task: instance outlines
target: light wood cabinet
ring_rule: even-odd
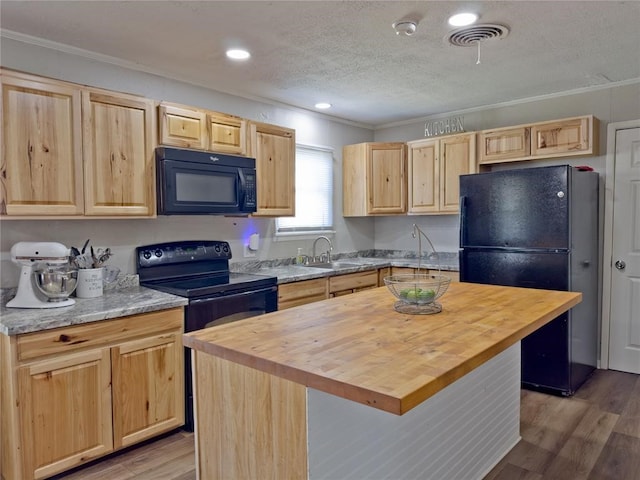
[[[110,351],[107,347],[63,356],[51,360],[37,362],[18,368],[18,379],[22,434],[25,442],[24,455],[24,478],[44,478],[73,467],[85,461],[113,451],[111,420],[112,408],[110,390],[111,370]]]
[[[343,151],[343,217],[391,214],[406,214],[407,190],[406,163],[406,147],[404,143],[395,142],[391,143],[374,142],[344,146]]]
[[[0,168],[0,214],[15,217],[125,216],[148,217],[155,215],[155,179],[153,155],[156,140],[155,111],[154,102],[144,98],[84,87],[78,85],[10,71],[2,70],[2,164]]]
[[[295,216],[295,130],[274,125],[256,122],[249,122],[250,128],[250,155],[256,159],[257,190],[258,201],[257,210],[253,216]]]
[[[225,153],[245,156],[248,151],[248,121],[242,118],[228,114],[165,102],[161,102],[158,108],[159,122],[159,142],[163,145],[211,151],[218,153]]]
[[[168,310],[14,336],[1,336],[3,357],[0,372],[2,379],[2,404],[12,406],[2,411],[2,478],[39,479],[64,471],[111,452],[180,426],[184,423],[184,359],[182,340],[184,314],[182,307]]]
[[[164,102],[158,106],[159,128],[159,143],[163,145],[195,149],[205,150],[207,146],[207,128],[206,113],[202,110]]]
[[[475,133],[469,133],[408,142],[409,186],[409,199],[408,214],[458,213],[459,208],[459,175],[477,172],[476,159],[476,142]]]
[[[207,112],[206,120],[207,124],[208,142],[207,149],[211,151],[239,155],[246,155],[248,151],[248,142],[247,137],[248,125],[248,121],[239,117],[216,112]]]
[[[328,288],[328,278],[313,279],[283,284],[278,286],[278,310],[282,310],[293,307],[326,299],[329,297]]]
[[[531,156],[530,128],[526,127],[511,128],[481,131],[478,135],[479,155],[479,164],[501,162],[507,160]]]
[[[155,125],[154,102],[145,98],[94,90],[82,91],[83,105],[83,131],[85,215],[92,216],[153,216],[155,212],[155,186],[154,139]]]
[[[378,274],[377,270],[370,270],[372,271],[357,272],[329,277],[329,296],[332,297],[344,295],[371,288],[375,288],[378,287]]]
[[[2,94],[2,128],[1,132],[2,156],[0,167],[0,215],[80,215],[84,212],[83,197],[83,186],[81,102],[81,90],[79,86],[19,73],[1,70]]]
[[[599,120],[591,115],[557,120],[481,131],[478,135],[479,165],[486,165],[507,162],[532,160],[550,158],[561,158],[579,156],[598,155],[598,134]]]
[[[406,274],[417,274],[444,275],[450,277],[452,281],[459,281],[459,272],[455,271],[451,271],[432,269],[420,268],[420,271],[416,268],[410,267],[391,267],[391,275]]]
[[[593,130],[594,124],[593,117],[590,116],[586,117],[578,117],[550,122],[538,123],[531,126],[531,156],[535,158],[563,156],[593,154],[593,146],[594,140]]]

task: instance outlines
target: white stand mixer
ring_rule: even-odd
[[[70,249],[59,243],[53,242],[18,242],[12,246],[10,253],[12,261],[21,266],[20,277],[16,296],[5,305],[10,308],[54,308],[68,306],[75,304],[75,300],[70,298],[56,301],[51,301],[42,293],[38,289],[34,283],[33,274],[33,267],[39,262],[60,265],[69,262]]]

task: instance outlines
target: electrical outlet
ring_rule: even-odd
[[[248,245],[244,245],[244,257],[247,258],[255,258],[256,256],[256,252],[251,250],[250,250]]]

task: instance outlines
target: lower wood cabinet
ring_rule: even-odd
[[[184,359],[182,341],[184,315],[182,307],[168,310],[8,337],[2,335],[2,370],[2,478],[8,480],[45,478],[182,425],[184,421]]]

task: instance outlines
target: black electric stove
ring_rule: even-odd
[[[189,303],[185,308],[185,332],[190,332],[264,314],[277,310],[277,277],[231,272],[228,265],[232,255],[228,242],[206,240],[204,241],[180,241],[141,246],[136,249],[137,269],[142,286],[187,298]],[[193,431],[194,421],[190,350],[185,348],[185,430]]]
[[[142,246],[136,249],[137,267],[141,285],[151,288],[187,298],[215,297],[276,285],[277,277],[233,272],[229,272],[229,259],[233,258],[228,242],[207,240],[205,241],[182,241]]]

